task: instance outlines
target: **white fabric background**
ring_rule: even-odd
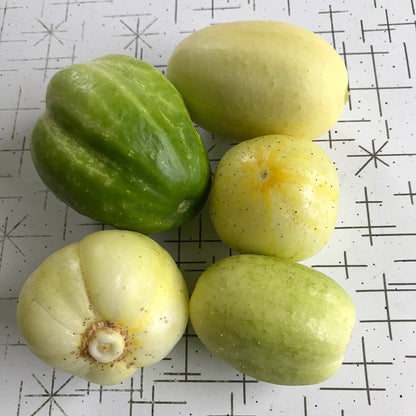
[[[410,415],[415,413],[416,331],[416,220],[415,136],[416,20],[414,1],[365,0],[358,2],[335,0],[305,1],[283,0],[163,0],[144,1],[122,0],[0,0],[0,402],[2,415],[90,415],[194,415],[283,415],[296,416]],[[18,293],[27,275],[53,251],[103,227],[68,208],[47,191],[34,170],[29,153],[30,128],[43,110],[47,82],[57,70],[72,63],[86,61],[110,53],[123,53],[141,58],[164,71],[170,54],[177,43],[191,32],[210,24],[246,19],[272,19],[298,24],[322,35],[344,57],[350,76],[351,99],[337,125],[328,133],[316,140],[335,162],[341,181],[339,213],[337,227],[328,245],[305,263],[333,277],[352,295],[357,307],[357,324],[342,367],[334,377],[320,385],[305,387],[283,387],[259,382],[244,376],[212,357],[190,329],[168,357],[158,364],[138,371],[133,378],[117,386],[103,388],[46,366],[29,352],[17,329],[15,316]],[[155,237],[177,261],[191,289],[202,269],[231,252],[216,238],[205,209],[195,219],[181,228]],[[213,169],[231,143],[200,130],[208,149]]]

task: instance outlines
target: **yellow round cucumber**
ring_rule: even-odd
[[[338,175],[333,163],[327,154],[314,142],[281,135],[269,135],[244,141],[230,148],[220,161],[215,173],[209,197],[209,207],[211,220],[218,235],[225,243],[239,253],[270,255],[294,261],[301,261],[311,257],[325,246],[333,233],[337,218],[339,187]]]

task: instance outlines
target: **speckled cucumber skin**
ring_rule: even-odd
[[[181,95],[160,71],[146,62],[124,55],[108,55],[89,62],[71,65],[57,72],[52,78],[47,88],[46,109],[34,126],[31,139],[31,155],[38,174],[44,182],[59,198],[81,214],[116,227],[140,232],[146,234],[154,234],[179,226],[197,213],[202,207],[207,197],[211,178],[210,165],[206,149],[191,120]]]
[[[225,258],[210,266],[199,278],[190,300],[190,317],[192,325],[203,344],[221,360],[243,373],[261,381],[283,385],[306,385],[319,383],[333,376],[340,367],[354,327],[356,316],[353,301],[343,288],[330,278],[322,273],[302,265],[268,256],[252,255],[241,255]]]
[[[339,181],[337,172],[333,163],[327,154],[314,142],[281,135],[269,135],[244,141],[229,149],[220,161],[215,173],[209,198],[209,210],[212,223],[220,238],[229,246],[239,253],[270,255],[294,261],[300,261],[311,257],[323,248],[328,242],[333,233],[337,218],[339,189]]]
[[[163,359],[174,347],[184,333],[189,317],[189,297],[185,280],[169,253],[152,239],[141,234],[122,230],[105,230],[89,234],[80,241],[71,243],[48,256],[30,275],[22,286],[17,307],[17,321],[19,329],[29,348],[37,357],[52,367],[62,370],[94,383],[104,385],[115,385],[130,378],[139,367],[151,365]],[[89,342],[89,337],[94,328],[101,325],[111,333],[111,328],[117,328],[124,337],[124,353],[113,361],[101,362],[96,360],[97,355],[90,355],[86,348]],[[103,354],[107,347],[111,352],[111,344],[101,343]]]
[[[348,75],[343,60],[330,44],[321,37],[306,29],[282,22],[262,21],[245,21],[212,25],[197,31],[184,39],[174,50],[167,67],[167,76],[182,94],[192,117],[199,125],[210,131],[235,140],[241,140],[268,134],[285,134],[303,138],[316,138],[328,131],[338,120],[348,98]]]

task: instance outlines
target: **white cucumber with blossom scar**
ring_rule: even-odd
[[[32,273],[23,286],[20,294],[17,312],[18,326],[31,351],[47,364],[98,384],[111,385],[127,380],[139,367],[153,364],[161,360],[172,350],[183,334],[188,321],[188,291],[183,277],[169,253],[150,238],[134,232],[117,230],[107,230],[90,234],[79,242],[71,244],[53,253]]]

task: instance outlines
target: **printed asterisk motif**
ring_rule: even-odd
[[[124,21],[120,20],[124,27],[128,29],[129,33],[118,36],[129,37],[133,38],[125,45],[124,49],[128,49],[133,43],[135,46],[135,57],[139,56],[138,55],[138,50],[140,42],[141,42],[148,47],[152,48],[149,42],[148,43],[145,39],[146,36],[155,35],[158,33],[148,32],[149,28],[156,22],[156,18],[151,22],[142,28],[142,22],[139,16],[137,20],[135,28],[133,28]]]
[[[39,20],[39,22],[45,29],[45,31],[39,33],[45,33],[43,37],[37,42],[34,44],[36,45],[48,38],[50,39],[49,42],[53,38],[59,42],[61,44],[63,44],[62,40],[55,34],[59,32],[65,32],[62,30],[58,30],[59,28],[64,22],[59,23],[58,25],[54,26],[54,24],[50,24],[50,27],[47,27],[43,22]]]
[[[46,387],[45,384],[40,381],[38,377],[33,374],[32,376],[36,381],[43,391],[42,393],[28,394],[27,393],[26,397],[31,397],[46,398],[35,410],[31,415],[32,416],[38,414],[41,410],[47,406],[49,407],[49,415],[51,415],[53,408],[57,408],[63,415],[67,416],[67,414],[64,410],[62,406],[58,403],[57,399],[61,397],[81,397],[85,394],[77,393],[63,393],[62,391],[70,382],[74,377],[74,376],[69,377],[63,384],[56,388],[55,384],[56,380],[55,373],[55,368],[52,374],[52,378],[50,388]]]
[[[378,166],[378,162],[383,164],[386,166],[390,166],[386,162],[381,159],[381,155],[380,154],[382,150],[386,145],[388,143],[387,141],[381,146],[377,149],[375,147],[375,141],[373,140],[372,139],[371,150],[369,150],[360,145],[359,146],[360,149],[364,151],[364,154],[354,155],[348,155],[348,157],[367,157],[367,160],[355,174],[356,175],[358,175],[367,165],[373,161],[374,163],[374,167],[377,168]]]
[[[43,36],[40,39],[34,43],[34,46],[38,45],[46,40],[46,56],[39,59],[44,60],[45,64],[44,68],[37,68],[43,70],[44,76],[44,80],[46,80],[49,67],[49,62],[52,58],[51,59],[51,54],[53,43],[57,42],[62,45],[65,43],[56,35],[67,31],[60,29],[61,25],[66,22],[63,21],[56,25],[52,23],[49,26],[42,21],[38,19],[38,23],[42,26],[43,30],[24,32],[22,33],[31,34],[39,34]]]
[[[408,156],[415,156],[415,153],[386,153],[382,152],[385,147],[390,141],[385,141],[380,147],[376,149],[374,138],[371,143],[371,151],[359,144],[359,148],[365,152],[354,155],[348,155],[348,157],[362,157],[367,158],[366,162],[359,168],[355,175],[359,175],[363,170],[365,168],[372,162],[373,162],[376,169],[379,167],[379,164],[383,164],[385,166],[389,167],[389,165],[383,158],[391,157]]]
[[[49,235],[33,234],[20,234],[15,232],[24,222],[29,215],[25,215],[22,219],[15,223],[13,226],[9,227],[9,220],[6,216],[4,223],[0,228],[0,268],[1,270],[2,261],[5,248],[7,242],[13,246],[20,254],[24,256],[24,253],[14,240],[21,238],[44,237],[49,237]]]
[[[33,45],[35,46],[39,44],[45,40],[48,40],[48,48],[50,48],[51,43],[53,39],[57,41],[61,44],[63,44],[62,40],[57,36],[57,33],[67,32],[64,30],[59,30],[60,26],[65,22],[63,21],[56,25],[55,25],[51,23],[48,27],[45,23],[38,19],[38,23],[43,27],[43,30],[38,31],[34,31],[24,32],[22,33],[31,34],[39,34],[44,35]]]

